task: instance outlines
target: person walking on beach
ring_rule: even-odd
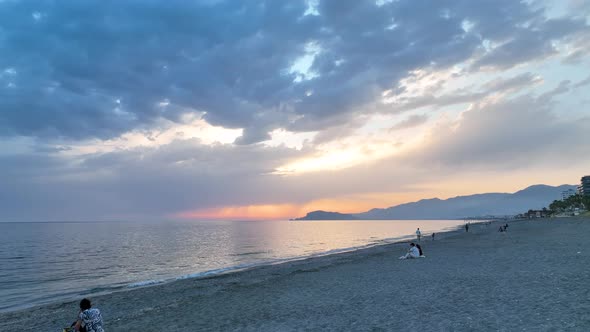
[[[469,223],[466,223],[465,226],[465,231],[468,232],[469,230]]]
[[[420,253],[418,249],[414,243],[410,243],[410,247],[407,253],[403,256],[399,257],[399,259],[407,259],[418,258],[420,257]]]
[[[419,228],[417,228],[416,233],[418,242],[419,240],[420,242],[421,236],[421,232]]]
[[[74,331],[97,332],[104,332],[103,326],[103,322],[102,317],[100,311],[96,308],[92,308],[90,300],[83,298],[80,303],[80,312],[77,320],[74,324]]]
[[[431,236],[432,236],[432,241],[436,240],[435,239],[435,233],[433,232]]]

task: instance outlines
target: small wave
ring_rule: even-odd
[[[121,287],[111,286],[107,286],[103,287],[95,287],[88,290],[87,292],[91,294],[107,292],[113,291],[120,288]]]
[[[12,257],[0,258],[0,260],[18,260],[28,258],[25,256],[16,256]]]
[[[232,254],[229,256],[245,256],[254,255],[265,254],[269,252],[267,251],[253,251],[251,252],[240,253]]]
[[[220,275],[224,273],[240,270],[254,265],[255,264],[249,264],[247,265],[236,266],[230,267],[217,269],[201,272],[189,274],[184,275],[173,278],[167,279],[162,279],[148,280],[131,283],[125,286],[128,288],[134,288],[157,285],[171,282],[181,280],[206,277]]]
[[[152,285],[161,284],[166,282],[166,280],[165,280],[159,279],[161,280],[151,280],[136,282],[126,285],[128,286],[126,287],[133,288]]]
[[[267,264],[267,262],[257,262],[259,263],[254,263],[238,265],[224,268],[217,269],[201,272],[189,274],[181,276],[175,278],[175,280],[180,280],[198,278],[220,275],[225,273],[239,271],[248,268]]]

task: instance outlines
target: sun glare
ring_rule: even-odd
[[[230,206],[216,208],[202,209],[181,212],[173,215],[173,217],[183,219],[208,220],[265,220],[288,219],[298,215],[301,213],[301,207],[291,204],[266,204],[264,205]]]
[[[363,158],[362,154],[358,151],[350,150],[341,151],[329,152],[323,155],[315,157],[307,158],[286,165],[277,169],[275,173],[284,175],[296,173],[301,173],[326,170],[335,170],[344,169],[361,163]]]

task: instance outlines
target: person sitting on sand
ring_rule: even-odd
[[[405,259],[416,258],[420,257],[420,253],[418,249],[414,243],[410,243],[410,247],[406,255],[400,257],[399,259]]]
[[[423,252],[421,246],[418,244],[415,245],[419,252],[419,256],[423,256]]]
[[[75,323],[74,327],[74,331],[99,332],[104,332],[103,326],[103,322],[101,314],[99,310],[95,308],[91,308],[91,301],[85,298],[80,301],[80,311],[78,319]]]

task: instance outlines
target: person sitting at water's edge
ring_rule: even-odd
[[[410,243],[410,247],[407,253],[403,256],[399,257],[399,259],[403,259],[418,258],[420,257],[420,252],[419,250],[414,243]]]
[[[92,308],[91,301],[85,298],[80,301],[80,312],[77,320],[74,324],[74,331],[91,332],[104,332],[103,326],[103,322],[102,317],[100,311],[96,308]]]

